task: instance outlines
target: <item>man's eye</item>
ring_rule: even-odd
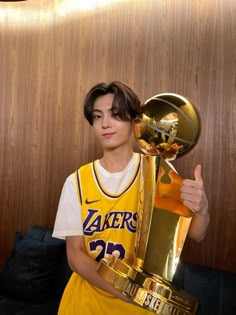
[[[100,116],[102,115],[96,114],[94,114],[93,116],[93,120],[97,120],[102,117]]]

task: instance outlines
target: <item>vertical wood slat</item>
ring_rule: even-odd
[[[14,231],[19,230],[24,232],[33,224],[40,224],[52,227],[63,183],[66,177],[81,165],[99,156],[101,150],[97,146],[91,129],[83,118],[82,103],[86,92],[94,84],[101,81],[120,80],[134,88],[143,102],[153,95],[164,92],[175,92],[190,98],[198,107],[202,120],[202,129],[200,141],[194,151],[174,163],[181,174],[185,177],[193,177],[194,166],[198,163],[202,164],[205,187],[209,198],[211,217],[211,223],[206,239],[199,244],[187,241],[183,255],[185,260],[235,272],[236,212],[235,187],[236,130],[234,122],[236,119],[235,94],[236,66],[236,22],[234,18],[236,11],[236,3],[232,0],[189,1],[183,0],[156,0],[118,1],[106,6],[102,6],[95,10],[66,12],[65,16],[59,12],[60,1],[39,0],[15,4],[0,3],[0,201],[0,267],[2,266],[13,244]]]

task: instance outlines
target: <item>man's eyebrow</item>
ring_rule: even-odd
[[[97,109],[93,109],[92,112],[103,112],[101,110]]]
[[[103,111],[99,109],[94,109],[93,108],[92,113],[95,112],[97,112],[102,113]],[[113,109],[114,108],[109,108],[108,111],[112,111]]]

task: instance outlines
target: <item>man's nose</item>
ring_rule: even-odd
[[[102,122],[102,126],[103,128],[107,128],[111,127],[111,117],[108,115],[104,115],[103,118]]]

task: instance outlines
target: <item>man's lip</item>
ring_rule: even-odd
[[[114,132],[112,133],[105,133],[101,135],[103,136],[110,136],[116,134]]]

